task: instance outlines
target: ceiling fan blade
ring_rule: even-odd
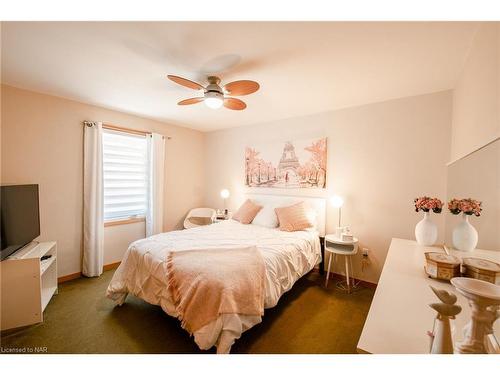
[[[224,101],[223,105],[227,108],[233,110],[242,110],[246,108],[246,105],[242,100],[234,98],[225,98]]]
[[[183,100],[179,102],[178,101],[178,105],[189,105],[198,103],[203,101],[205,99],[202,97],[198,97],[196,98],[191,98]]]
[[[204,90],[204,87],[199,84],[188,79],[173,75],[167,75],[168,78],[172,81],[180,85],[196,90]]]
[[[239,96],[251,94],[257,91],[260,87],[258,83],[254,81],[248,80],[239,80],[227,84],[223,87],[228,93],[230,95],[235,96]]]

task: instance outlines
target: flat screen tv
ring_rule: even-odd
[[[9,185],[0,187],[0,241],[1,245],[0,260],[4,259],[27,244],[40,235],[39,202],[39,188],[35,183],[30,185]]]

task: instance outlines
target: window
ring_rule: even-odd
[[[138,135],[113,130],[103,129],[103,168],[104,190],[104,221],[107,222],[145,216],[147,211],[149,198],[149,173],[148,144],[146,136]]]

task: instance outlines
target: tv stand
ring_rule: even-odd
[[[0,263],[1,293],[1,306],[0,329],[3,330],[20,327],[43,322],[43,313],[52,296],[57,293],[57,242],[32,242],[7,258]],[[41,262],[41,256],[52,255],[47,259]]]

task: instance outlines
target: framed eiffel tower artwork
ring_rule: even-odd
[[[327,155],[327,138],[317,138],[319,139],[296,140],[277,143],[264,143],[260,145],[251,146],[247,146],[245,150],[245,185],[249,187],[282,188],[326,188],[326,181],[327,171],[326,167]]]

